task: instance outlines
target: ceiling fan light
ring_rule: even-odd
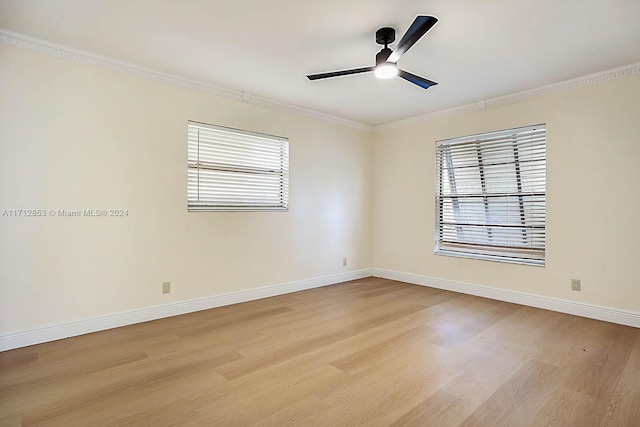
[[[395,63],[389,62],[385,62],[378,65],[375,69],[374,73],[377,78],[384,79],[388,79],[394,77],[398,75],[398,69]]]

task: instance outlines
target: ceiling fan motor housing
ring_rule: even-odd
[[[395,29],[390,27],[384,27],[376,31],[376,42],[381,45],[387,46],[395,41]]]

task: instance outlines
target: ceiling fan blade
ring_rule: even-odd
[[[407,51],[427,32],[438,22],[437,18],[430,16],[417,16],[416,18],[410,27],[406,32],[391,55],[389,56],[388,61],[395,62]]]
[[[359,68],[347,70],[325,73],[321,73],[317,74],[307,75],[308,80],[315,80],[342,76],[367,72],[373,71],[375,67],[362,67],[364,68]]]
[[[432,86],[439,84],[429,80],[413,74],[403,70],[399,70],[398,76],[408,81],[425,89],[427,89]]]

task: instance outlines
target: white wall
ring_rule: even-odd
[[[371,267],[370,176],[371,152],[370,135],[364,132],[303,117],[91,67],[0,44],[0,209],[129,209],[127,218],[0,217],[0,334],[147,307]],[[290,212],[188,213],[186,207],[187,120],[193,120],[289,137],[290,141]],[[172,281],[172,294],[161,295],[161,282]],[[342,257],[348,257],[349,267],[342,267]]]
[[[373,168],[373,263],[375,267],[436,278],[487,286],[627,310],[640,311],[640,281],[639,276],[640,251],[640,75],[616,80],[505,106],[423,123],[374,135]],[[545,268],[439,256],[434,255],[435,140],[540,123],[547,123],[547,259]],[[582,279],[582,292],[570,291],[570,278]]]

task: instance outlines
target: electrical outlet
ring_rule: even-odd
[[[343,266],[347,266],[347,258],[343,258]]]
[[[571,289],[575,291],[581,291],[581,281],[578,279],[571,279]]]
[[[170,286],[171,286],[170,282],[163,282],[162,287],[162,292],[163,294],[167,294],[170,293]]]

